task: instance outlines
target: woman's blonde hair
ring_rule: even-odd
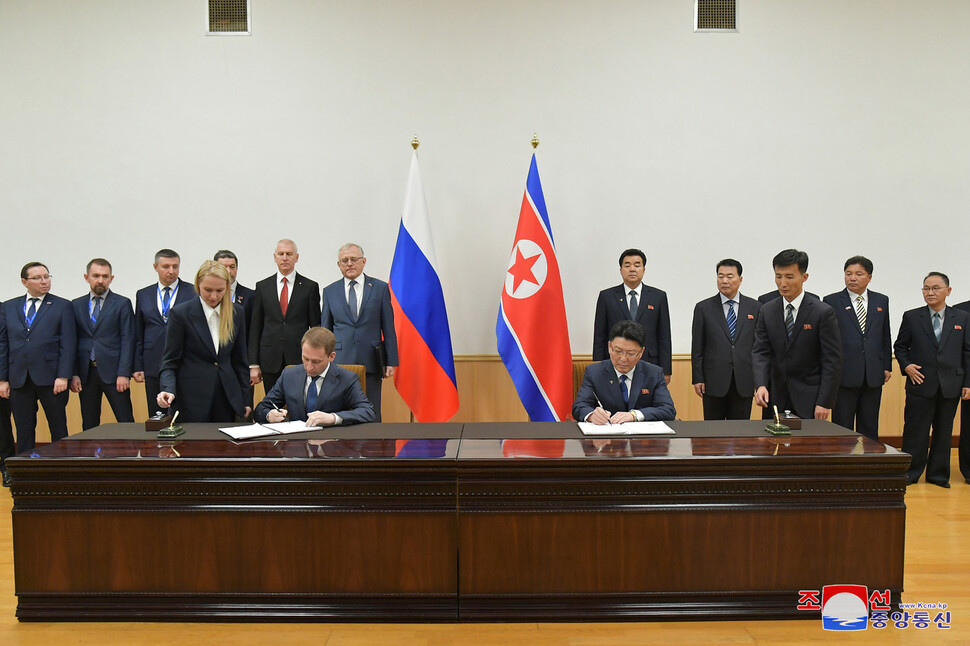
[[[200,294],[200,284],[202,279],[207,276],[213,276],[226,281],[226,290],[219,308],[219,346],[229,345],[235,335],[236,329],[234,318],[234,309],[231,300],[231,278],[225,266],[216,261],[206,260],[198,270],[195,280],[195,291]]]

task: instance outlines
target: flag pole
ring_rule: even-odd
[[[416,132],[410,143],[413,150],[416,151],[420,145],[420,142],[418,138]],[[415,421],[414,414],[409,405],[408,409],[409,411],[409,423],[414,423]]]

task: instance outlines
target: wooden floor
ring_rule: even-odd
[[[16,598],[14,594],[9,490],[0,490],[0,644],[7,646],[83,645],[110,646],[150,645],[211,646],[230,644],[237,646],[293,645],[334,646],[369,645],[441,646],[458,645],[481,646],[517,644],[571,646],[653,644],[908,644],[962,645],[970,643],[970,487],[960,478],[954,450],[952,490],[921,483],[907,489],[907,530],[904,602],[945,602],[951,607],[951,629],[888,628],[849,634],[822,631],[819,614],[803,621],[776,621],[584,624],[577,623],[467,624],[183,624],[147,623],[21,624],[15,619]],[[55,540],[70,540],[70,537],[51,537]],[[848,580],[830,583],[856,583]]]

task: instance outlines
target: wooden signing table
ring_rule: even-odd
[[[364,425],[236,445],[210,425],[191,425],[177,442],[160,442],[133,423],[103,426],[6,462],[13,477],[13,535],[18,616],[22,620],[310,620],[407,621],[792,617],[815,615],[797,612],[798,590],[851,582],[891,592],[898,603],[903,581],[906,454],[827,423],[808,422],[790,438],[764,435],[763,421],[742,422],[674,422],[674,437],[585,439],[572,423],[418,424]]]

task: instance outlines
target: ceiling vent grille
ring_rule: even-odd
[[[736,0],[695,0],[695,31],[737,31],[736,8]]]
[[[207,7],[207,33],[217,35],[227,34],[232,35],[247,35],[251,33],[249,19],[250,15],[249,6],[249,0],[208,0]]]

